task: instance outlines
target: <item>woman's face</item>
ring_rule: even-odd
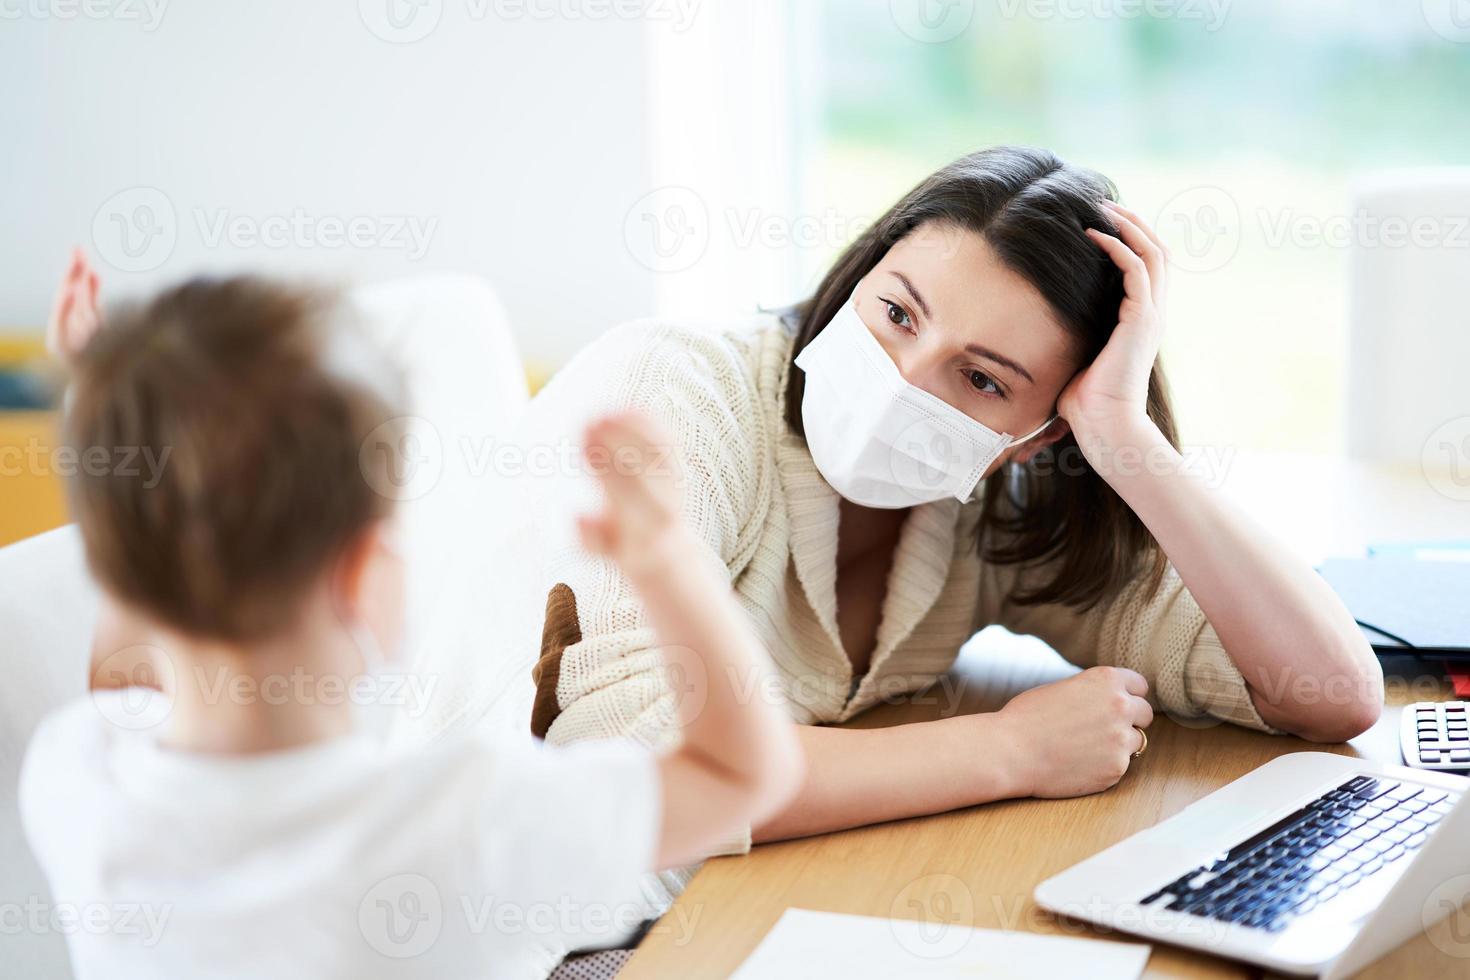
[[[1061,390],[1079,368],[1073,343],[1035,287],[1003,265],[982,235],[947,225],[925,224],[897,243],[858,285],[855,305],[860,316],[910,384],[925,390],[996,431],[1018,436],[1031,432],[1053,415]],[[1065,421],[1057,420],[1044,433],[1003,455],[1001,461],[1023,460],[1067,433]]]

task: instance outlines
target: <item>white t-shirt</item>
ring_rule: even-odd
[[[135,690],[81,699],[45,719],[29,747],[21,779],[21,811],[28,838],[53,887],[52,903],[27,911],[32,927],[66,931],[77,978],[140,978],[455,978],[544,977],[569,949],[616,943],[636,926],[642,906],[631,883],[653,866],[661,816],[655,758],[631,744],[604,742],[563,750],[503,752],[482,741],[458,740],[415,752],[388,753],[369,737],[353,735],[287,751],[248,756],[195,755],[162,748],[134,704],[123,711],[115,699],[138,697]]]

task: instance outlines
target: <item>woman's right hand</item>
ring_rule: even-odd
[[[1153,710],[1145,698],[1149,686],[1143,675],[1125,668],[1099,665],[1071,677],[1026,691],[1010,700],[995,717],[1008,728],[1011,743],[1018,747],[1016,795],[1049,798],[1073,797],[1102,791],[1116,784],[1128,770],[1133,754],[1139,750],[1143,737],[1137,729],[1146,729],[1153,720]]]
[[[85,251],[79,247],[74,249],[70,264],[55,296],[46,331],[46,345],[49,352],[62,363],[69,365],[91,339],[101,325],[101,317],[98,305],[100,281]]]

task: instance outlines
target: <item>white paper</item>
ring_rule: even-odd
[[[1091,980],[1138,980],[1150,955],[1149,945],[964,927],[901,919],[889,919],[789,908],[735,975],[736,980],[825,980],[890,979],[894,977],[1027,980],[1055,980],[1059,977],[1087,977]]]

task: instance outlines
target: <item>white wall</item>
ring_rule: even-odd
[[[83,243],[101,258],[109,295],[123,295],[202,270],[274,269],[367,279],[446,269],[484,274],[500,289],[527,356],[557,361],[613,322],[654,312],[656,274],[634,256],[625,239],[625,218],[650,188],[646,23],[613,4],[600,15],[545,17],[549,0],[264,0],[0,0],[0,269],[0,325],[10,329],[39,327],[70,244]],[[389,9],[421,18],[395,34],[384,15]],[[389,43],[369,26],[393,38],[435,28],[413,43]],[[222,217],[237,223],[235,233],[210,243]],[[359,245],[336,241],[356,217]],[[419,242],[394,226],[403,218],[417,222]],[[130,220],[134,256],[123,251],[120,230]],[[262,243],[249,235],[283,233],[284,244]],[[162,232],[144,240],[136,222]]]

